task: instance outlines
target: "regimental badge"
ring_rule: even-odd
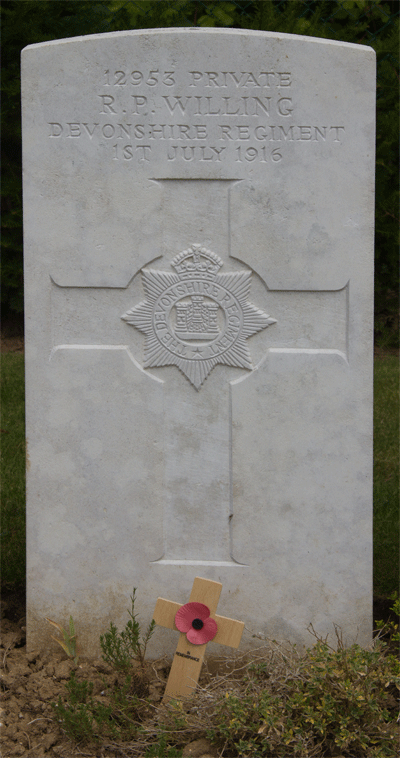
[[[176,365],[198,390],[213,368],[219,364],[251,370],[253,366],[246,341],[249,337],[275,323],[274,319],[248,301],[251,284],[252,271],[218,273],[224,263],[216,254],[198,244],[193,244],[190,248],[178,254],[170,263],[177,273],[146,269],[142,269],[142,282],[146,296],[145,300],[120,317],[146,335],[144,368]]]

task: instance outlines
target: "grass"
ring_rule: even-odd
[[[399,410],[399,375],[398,358],[392,354],[375,358],[374,451],[375,461],[374,472],[374,596],[389,596],[398,589],[399,561],[399,535],[398,518],[399,496],[399,465],[398,454],[399,430],[398,426]],[[24,418],[24,355],[8,353],[2,355],[2,384],[1,388],[2,410],[2,452],[1,557],[2,582],[12,587],[21,588],[25,581],[25,441]]]
[[[2,454],[1,463],[1,480],[2,484],[1,501],[1,569],[2,583],[17,588],[23,587],[25,580],[25,419],[24,396],[24,356],[19,354],[7,353],[2,355],[1,366],[1,404],[2,408],[1,431]]]
[[[379,596],[388,596],[398,589],[399,563],[399,359],[394,354],[375,358],[374,376],[375,381],[374,426],[374,595]]]

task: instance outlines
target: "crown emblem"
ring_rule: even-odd
[[[181,280],[187,279],[195,275],[197,279],[214,280],[223,264],[223,262],[219,256],[199,244],[192,244],[189,248],[175,256],[171,262],[171,266],[175,269]]]

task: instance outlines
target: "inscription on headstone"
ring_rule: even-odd
[[[198,572],[225,585],[222,613],[243,618],[249,631],[305,642],[310,621],[323,635],[339,623],[347,640],[367,641],[371,631],[371,420],[374,114],[374,52],[367,47],[273,33],[194,29],[166,29],[90,36],[28,46],[22,54],[26,301],[26,343],[28,470],[28,634],[31,647],[46,644],[46,615],[61,622],[72,613],[82,641],[95,648],[108,620],[122,621],[132,586],[137,586],[141,617],[151,619],[154,597],[172,592],[179,598]],[[155,636],[152,654],[164,651],[166,634]]]

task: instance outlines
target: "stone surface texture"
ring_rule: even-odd
[[[245,621],[242,647],[258,644],[257,635],[310,644],[309,623],[324,636],[340,625],[346,642],[368,643],[371,632],[371,552],[373,202],[375,58],[369,47],[298,36],[238,30],[164,29],[87,36],[29,46],[22,52],[28,481],[28,638],[31,649],[50,644],[46,616],[66,624],[71,613],[85,654],[98,654],[98,637],[112,622],[124,626],[133,586],[137,587],[137,610],[144,624],[149,622],[158,595],[178,601],[188,595],[195,575],[223,582],[220,614]],[[176,632],[157,629],[148,654],[155,656],[176,649]]]

